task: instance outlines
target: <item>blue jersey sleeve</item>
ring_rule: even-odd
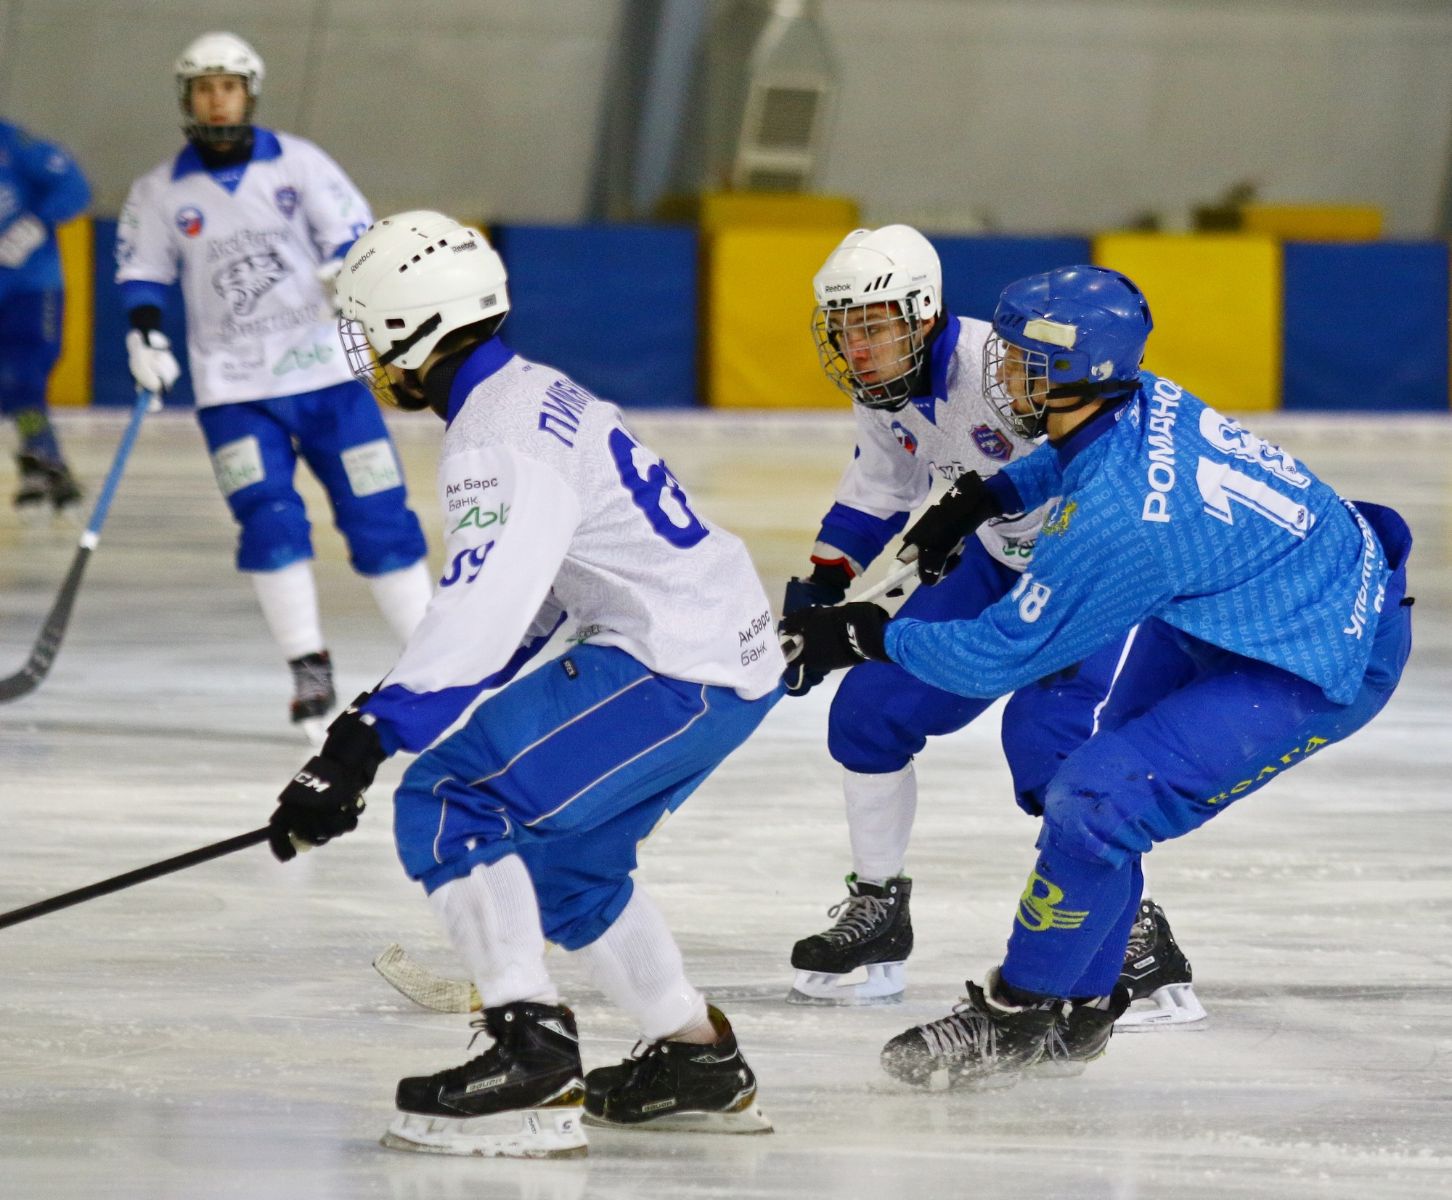
[[[39,219],[51,226],[70,220],[84,211],[91,199],[91,189],[78,164],[64,149],[52,144],[28,138],[24,141],[20,159],[20,169],[32,189],[32,210]]]
[[[1010,511],[1029,512],[1063,492],[1063,473],[1059,455],[1047,442],[1026,456],[1008,463],[989,481],[989,487],[1006,503],[1008,498],[1003,489],[1005,484],[1010,484],[1022,507]]]
[[[1134,519],[1108,494],[1066,502],[1045,527],[1058,526],[1060,532],[1040,536],[1029,568],[1009,594],[972,620],[933,622],[902,619],[888,623],[885,644],[890,657],[916,676],[941,689],[964,696],[991,698],[1001,696],[1085,659],[1150,614],[1169,597],[1169,583],[1152,550],[1134,527]]]

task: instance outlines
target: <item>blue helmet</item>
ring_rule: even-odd
[[[1019,280],[1004,289],[993,316],[993,328],[984,357],[984,393],[1016,430],[1027,437],[1042,434],[1049,410],[1071,411],[1100,399],[1125,394],[1136,385],[1147,338],[1154,325],[1147,301],[1138,287],[1124,275],[1107,268],[1077,264]],[[1009,383],[1019,383],[1020,396],[1011,395]],[[1050,405],[1051,399],[1076,402]]]

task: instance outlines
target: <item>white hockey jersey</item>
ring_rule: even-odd
[[[628,430],[617,407],[596,397],[555,369],[520,358],[496,339],[473,353],[456,376],[438,478],[446,534],[444,571],[427,613],[367,710],[390,728],[384,742],[421,750],[462,712],[484,686],[498,686],[568,614],[575,641],[619,647],[662,675],[733,689],[745,699],[758,699],[777,686],[784,667],[769,603],[743,542],[694,510],[686,493],[664,463]]]
[[[118,222],[116,281],[166,285],[180,280],[185,305],[188,351],[198,407],[292,395],[328,387],[351,378],[337,333],[335,313],[316,274],[319,264],[356,239],[372,220],[365,200],[334,161],[306,139],[256,128],[252,155],[230,192],[190,146],[134,182]]]
[[[882,524],[917,509],[928,497],[935,477],[949,485],[970,470],[987,479],[1008,462],[1030,453],[1037,444],[1011,430],[982,391],[982,353],[992,325],[976,319],[948,316],[948,324],[933,346],[932,396],[909,403],[894,413],[853,404],[858,429],[857,452],[838,485],[834,506],[825,519],[814,556],[828,559],[842,552],[864,566],[896,531]],[[1043,508],[1016,517],[988,522],[977,533],[994,559],[1022,571],[1030,558],[1044,515]],[[874,517],[875,533],[853,525],[852,511]]]

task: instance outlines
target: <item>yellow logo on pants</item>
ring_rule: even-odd
[[[1065,895],[1064,891],[1035,872],[1030,875],[1028,882],[1020,898],[1017,921],[1027,929],[1036,933],[1053,929],[1078,929],[1089,914],[1087,910],[1080,911],[1064,910],[1056,907]]]

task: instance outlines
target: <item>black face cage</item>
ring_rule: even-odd
[[[1049,391],[1048,355],[1044,352],[1015,346],[994,332],[986,342],[983,361],[983,394],[1011,428],[1022,437],[1033,439],[1044,434],[1047,419]],[[1015,398],[1010,379],[1022,389],[1021,408],[1015,408]]]
[[[397,402],[389,379],[373,347],[367,338],[363,323],[355,319],[340,317],[338,323],[339,334],[349,368],[356,379],[365,385],[379,402],[390,407],[397,407]]]
[[[910,398],[913,383],[924,362],[925,346],[921,325],[910,300],[886,302],[898,306],[899,316],[876,314],[869,317],[867,305],[815,308],[813,316],[813,335],[820,363],[827,377],[856,403],[868,408],[895,411],[904,407]],[[876,350],[874,357],[881,359],[883,349],[897,349],[887,369],[897,371],[891,379],[867,382],[860,379],[850,364],[845,350],[857,339]],[[902,331],[884,341],[880,338],[883,325],[903,323]]]

